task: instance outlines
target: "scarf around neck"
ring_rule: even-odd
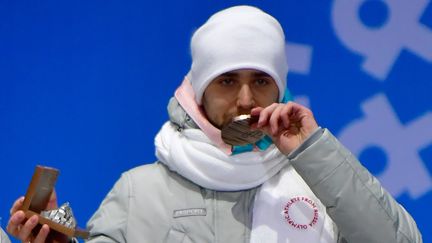
[[[233,191],[249,189],[260,185],[276,174],[280,169],[286,165],[288,161],[284,155],[283,156],[273,144],[266,151],[249,152],[233,155],[228,155],[215,146],[200,129],[185,129],[179,132],[171,122],[166,122],[155,138],[156,151],[156,155],[159,160],[168,165],[171,170],[175,171],[195,183],[203,187],[214,190],[223,191]]]

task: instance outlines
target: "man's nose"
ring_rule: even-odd
[[[243,84],[245,85],[242,85],[239,91],[237,99],[237,106],[240,108],[249,110],[253,108],[255,105],[255,103],[252,91],[249,85],[247,84]]]

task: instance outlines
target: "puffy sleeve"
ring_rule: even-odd
[[[307,141],[307,146],[302,148],[289,158],[293,166],[306,182],[315,194],[327,208],[327,212],[336,224],[340,235],[340,242],[358,243],[406,242],[422,242],[421,235],[414,220],[404,208],[384,189],[376,178],[365,168],[359,162],[328,130],[322,129],[315,133],[311,141]]]

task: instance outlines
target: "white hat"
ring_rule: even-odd
[[[201,104],[202,97],[206,88],[213,79],[226,72],[241,69],[255,69],[266,73],[274,79],[279,89],[279,101],[281,101],[285,92],[286,83],[286,79],[288,68],[285,51],[285,39],[282,27],[276,19],[257,8],[249,6],[238,6],[226,9],[215,14],[209,18],[207,22],[198,29],[194,34],[191,41],[192,63],[191,69],[188,76],[196,96],[195,99],[198,104]]]

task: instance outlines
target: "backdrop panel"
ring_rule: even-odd
[[[329,128],[345,145],[349,147],[396,198],[415,217],[426,242],[432,242],[432,230],[430,226],[432,195],[432,7],[430,0],[394,1],[390,0],[276,1],[232,1],[228,0],[172,1],[14,1],[2,0],[0,4],[0,181],[1,188],[0,207],[1,226],[5,228],[9,215],[9,208],[17,197],[24,194],[36,164],[50,165],[62,170],[56,187],[61,202],[69,200],[82,227],[123,171],[155,160],[153,140],[156,133],[167,118],[166,107],[168,101],[190,67],[189,40],[193,32],[213,13],[226,7],[241,4],[258,6],[279,19],[287,34],[287,54],[290,66],[288,84],[297,101],[310,107],[321,126]]]

